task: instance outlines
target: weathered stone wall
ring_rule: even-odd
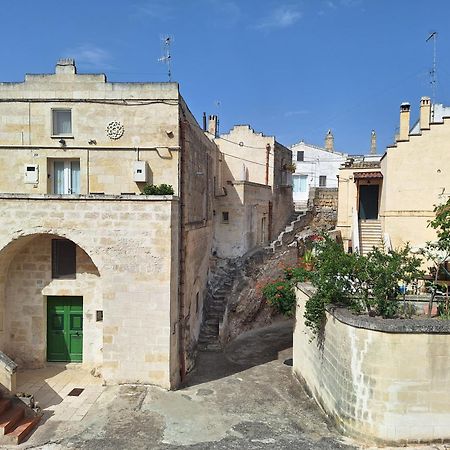
[[[314,188],[310,190],[309,200],[313,215],[313,219],[312,226],[321,229],[329,230],[335,228],[337,223],[338,195],[338,188]]]
[[[108,383],[124,382],[151,383],[167,388],[175,386],[179,381],[173,377],[178,373],[176,360],[169,362],[172,348],[176,348],[178,328],[171,326],[171,305],[177,305],[178,281],[178,202],[175,198],[131,196],[121,198],[88,196],[77,198],[49,197],[1,194],[0,199],[0,322],[2,326],[0,337],[1,346],[17,350],[14,341],[18,335],[23,343],[37,337],[33,350],[38,356],[35,365],[42,359],[42,324],[36,309],[43,309],[45,295],[86,295],[89,307],[84,311],[84,319],[89,325],[94,306],[103,305],[104,322],[87,329],[86,344],[87,354]],[[73,240],[89,257],[100,275],[84,274],[75,280],[53,280],[48,286],[47,257],[44,251],[45,240],[37,236],[54,235]],[[33,299],[26,309],[15,308],[15,296],[21,288],[19,301],[32,292]],[[19,334],[11,336],[10,319],[12,314],[16,315]],[[22,288],[16,284],[26,281],[19,271],[24,270],[35,273]],[[32,254],[33,248],[43,260],[41,268]],[[91,293],[85,293],[95,279],[95,290]],[[100,368],[98,359],[100,347],[103,358]],[[25,324],[31,322],[31,330],[25,331]],[[33,326],[32,316],[38,317]],[[8,268],[11,263],[11,273],[8,277]],[[80,270],[93,269],[81,266]],[[94,339],[90,344],[87,339]]]
[[[255,183],[235,181],[227,185],[227,195],[216,198],[215,211],[215,230],[214,249],[218,257],[229,258],[239,257],[259,246],[267,245],[269,237],[269,202],[272,196],[270,187]],[[224,223],[223,212],[228,212],[229,220]]]
[[[184,359],[180,364],[183,369],[183,375],[195,365],[195,351],[202,320],[203,303],[205,298],[210,258],[212,254],[214,218],[213,214],[216,173],[218,150],[215,144],[208,139],[198,125],[183,100],[181,100],[182,107],[180,113],[182,119],[181,146],[181,158],[183,165],[181,179],[182,186],[183,222],[182,230],[183,236],[180,261],[182,273],[180,295],[183,299],[183,308],[182,315]]]
[[[96,310],[103,310],[101,289],[99,273],[89,257],[80,247],[76,247],[76,279],[52,279],[51,242],[55,236],[47,235],[38,235],[18,251],[11,262],[7,274],[5,297],[4,328],[5,339],[4,350],[21,368],[36,368],[45,366],[47,353],[47,339],[46,335],[47,323],[47,296],[83,296],[83,362],[85,366],[90,367],[100,366],[102,362],[101,352],[103,339],[101,322],[96,322]]]
[[[393,321],[368,319],[369,323],[363,323],[342,313],[328,313],[323,336],[318,340],[305,325],[303,317],[307,298],[311,293],[307,285],[302,285],[297,292],[297,318],[294,336],[294,372],[303,382],[316,400],[345,433],[356,436],[363,440],[376,440],[399,443],[414,441],[429,441],[449,439],[450,435],[450,326],[444,321],[438,321],[432,326],[428,325],[429,333],[424,327],[405,320],[393,325],[384,323]]]

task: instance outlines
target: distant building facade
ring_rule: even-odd
[[[276,141],[275,137],[255,132],[249,125],[237,125],[228,133],[215,137],[214,141],[220,150],[221,165],[220,174],[223,190],[216,195],[214,250],[219,257],[236,257],[241,256],[257,247],[266,245],[275,238],[285,226],[293,212],[292,189],[292,177],[289,169],[292,159],[291,151]],[[211,135],[215,135],[214,125],[210,129]]]
[[[291,146],[293,161],[295,165],[295,171],[293,174],[293,196],[294,202],[297,208],[307,206],[309,197],[310,188],[338,188],[338,182],[337,176],[341,165],[346,161],[347,154],[335,151],[334,148],[334,137],[329,129],[325,139],[325,147],[321,147],[309,144],[302,141],[295,145]]]
[[[441,204],[450,197],[450,109],[441,105],[432,105],[429,97],[422,97],[420,104],[419,120],[411,127],[410,123],[410,103],[403,103],[400,108],[400,125],[395,144],[388,147],[383,155],[377,161],[373,161],[350,158],[340,171],[339,178],[338,227],[341,231],[345,247],[360,251],[361,243],[361,231],[368,227],[373,227],[369,230],[372,237],[376,226],[383,245],[387,248],[391,247],[396,248],[407,243],[416,248],[424,246],[426,242],[436,239],[435,231],[428,226],[428,221],[434,217],[434,205]]]

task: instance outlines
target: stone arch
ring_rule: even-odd
[[[47,300],[48,296],[63,297],[81,297],[83,301],[83,364],[95,367],[101,364],[102,328],[96,322],[96,310],[102,310],[102,280],[98,266],[92,257],[82,245],[78,236],[70,237],[65,233],[39,229],[36,233],[27,233],[21,230],[12,235],[7,245],[0,245],[0,349],[14,360],[22,368],[32,368],[43,367],[47,360]],[[76,275],[74,279],[53,279],[51,272],[51,240],[61,238],[70,240],[76,244]]]

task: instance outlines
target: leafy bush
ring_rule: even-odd
[[[316,334],[320,329],[325,318],[325,306],[333,302],[343,304],[358,312],[366,311],[369,315],[379,315],[385,318],[394,317],[398,311],[399,286],[408,283],[424,274],[420,271],[421,259],[410,255],[410,250],[408,246],[398,250],[392,250],[386,253],[378,249],[374,249],[367,256],[345,253],[343,247],[328,236],[324,236],[322,240],[315,240],[315,249],[314,270],[309,272],[302,268],[296,268],[286,269],[284,280],[269,284],[262,290],[269,303],[277,307],[280,312],[287,311],[289,317],[293,315],[295,308],[295,292],[294,288],[297,283],[308,279],[316,288],[315,294],[309,298],[305,306],[305,322]]]
[[[142,194],[145,195],[173,195],[174,193],[173,187],[170,185],[165,184],[155,185],[151,184],[144,186]]]
[[[279,280],[268,284],[263,289],[263,293],[269,304],[277,309],[277,311],[286,316],[291,318],[295,313],[296,297],[293,284],[288,280]]]

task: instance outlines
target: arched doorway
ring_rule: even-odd
[[[76,243],[62,236],[51,234],[32,234],[14,240],[0,251],[0,349],[16,362],[21,369],[44,367],[48,361],[81,362],[90,366],[101,365],[102,330],[96,312],[102,310],[101,279],[99,271],[88,254]]]

